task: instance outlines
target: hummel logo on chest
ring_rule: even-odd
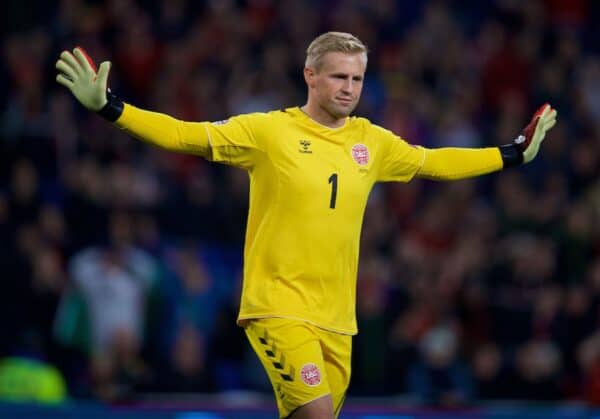
[[[300,153],[311,154],[312,154],[312,150],[310,148],[311,142],[308,140],[304,139],[299,141],[300,148],[299,151]]]

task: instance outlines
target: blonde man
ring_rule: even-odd
[[[250,180],[250,201],[244,255],[245,264],[241,305],[238,320],[271,379],[281,418],[333,418],[339,415],[350,378],[351,336],[357,333],[355,315],[356,281],[360,234],[364,211],[369,193],[376,182],[396,181],[407,182],[416,177],[443,180],[461,179],[481,175],[530,161],[535,157],[545,134],[555,123],[556,112],[548,105],[543,106],[518,138],[508,146],[476,149],[445,148],[434,149],[412,146],[391,132],[375,125],[366,119],[350,116],[360,98],[367,62],[367,49],[360,40],[348,33],[330,32],[319,36],[308,47],[304,76],[308,89],[308,99],[304,105],[279,111],[241,115],[219,122],[184,122],[163,114],[141,110],[106,92],[110,62],[103,62],[97,72],[90,58],[79,48],[61,54],[56,66],[59,71],[57,81],[68,88],[85,107],[96,112],[133,136],[169,150],[199,155],[209,160],[247,169]]]

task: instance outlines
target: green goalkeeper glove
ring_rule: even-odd
[[[110,62],[106,61],[101,64],[98,72],[94,63],[81,47],[76,47],[72,53],[65,51],[62,52],[59,59],[56,64],[56,69],[60,72],[56,77],[56,81],[69,89],[79,102],[88,109],[96,112],[103,108],[107,102],[106,96],[108,75],[110,68]]]
[[[550,105],[546,103],[536,111],[528,125],[524,128],[519,136],[511,144],[499,147],[501,152],[505,167],[514,166],[520,164],[527,163],[534,159],[547,132],[555,125],[557,112]]]
[[[75,47],[72,53],[68,51],[63,51],[55,66],[59,72],[56,77],[56,81],[60,84],[68,88],[79,102],[88,109],[98,113],[105,118],[114,122],[119,117],[123,110],[123,104],[116,96],[112,95],[107,87],[107,82],[111,64],[108,60],[101,63],[98,69],[89,55],[80,47]]]

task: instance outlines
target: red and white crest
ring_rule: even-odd
[[[369,151],[367,147],[363,144],[356,144],[352,147],[351,152],[352,156],[355,161],[360,165],[364,165],[368,164],[369,160]]]
[[[300,374],[302,381],[307,385],[312,387],[321,384],[321,374],[319,368],[315,364],[311,363],[307,363],[301,368]]]

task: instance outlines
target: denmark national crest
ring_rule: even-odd
[[[300,374],[302,381],[307,385],[313,387],[319,385],[321,382],[321,374],[319,369],[316,365],[311,363],[307,363],[301,368]]]
[[[360,165],[364,165],[368,164],[369,160],[369,152],[367,147],[363,144],[356,144],[352,147],[351,152],[352,156],[355,161]]]

